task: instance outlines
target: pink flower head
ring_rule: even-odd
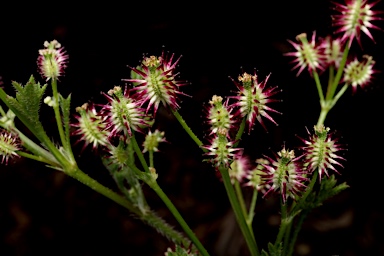
[[[286,56],[291,56],[295,58],[291,63],[296,64],[292,69],[293,70],[299,68],[297,75],[298,77],[304,69],[307,68],[310,74],[317,70],[324,71],[324,58],[322,54],[321,49],[316,41],[316,32],[313,32],[311,40],[308,42],[306,33],[299,34],[296,38],[298,43],[288,40],[296,50],[297,51],[293,52],[285,53]]]
[[[0,155],[2,159],[1,163],[9,164],[8,163],[9,158],[16,156],[20,156],[15,152],[20,150],[21,149],[19,140],[17,135],[8,131],[4,130],[0,130]]]
[[[365,55],[364,54],[362,62],[360,61],[356,58],[348,63],[347,63],[345,68],[344,69],[344,74],[343,81],[351,85],[353,93],[355,93],[359,85],[363,88],[372,81],[372,75],[377,72],[377,71],[373,69],[375,62],[371,56]]]
[[[236,179],[239,183],[240,183],[244,181],[244,179],[248,174],[251,169],[251,166],[250,161],[248,156],[242,155],[238,155],[231,164],[229,170],[229,175],[233,184]]]
[[[144,133],[142,129],[145,127],[151,127],[151,122],[150,117],[145,113],[145,109],[140,108],[141,102],[131,97],[127,88],[122,93],[121,87],[115,86],[112,90],[108,91],[108,95],[104,93],[102,94],[109,100],[109,104],[103,106],[102,110],[102,114],[107,117],[107,125],[106,129],[110,130],[110,134],[109,137],[113,137],[118,136],[121,132],[125,135],[132,136],[132,131],[136,131]]]
[[[109,132],[106,129],[106,124],[105,120],[106,118],[99,114],[96,110],[93,104],[89,104],[85,103],[81,107],[77,107],[76,111],[80,114],[75,116],[78,122],[70,125],[75,128],[71,135],[80,136],[80,137],[76,144],[81,141],[84,141],[83,151],[87,145],[91,144],[94,150],[100,146],[106,146],[108,143],[108,136]]]
[[[256,72],[253,76],[243,72],[243,75],[238,77],[239,82],[238,82],[231,78],[231,79],[235,84],[239,91],[237,96],[230,97],[237,101],[230,106],[236,109],[235,116],[246,117],[247,124],[249,133],[255,124],[256,120],[262,125],[265,130],[267,130],[262,118],[263,116],[272,122],[277,125],[273,118],[267,112],[281,113],[267,106],[268,103],[274,102],[278,102],[279,100],[269,98],[279,92],[281,90],[277,90],[277,86],[266,89],[266,84],[269,78],[269,74],[263,82],[258,83]]]
[[[180,74],[175,72],[175,68],[179,61],[181,56],[177,60],[173,62],[174,53],[169,58],[163,52],[161,57],[152,56],[144,58],[140,67],[135,68],[131,67],[129,68],[135,73],[136,77],[129,79],[123,79],[123,81],[133,82],[134,86],[133,91],[136,93],[132,96],[142,101],[142,104],[148,103],[146,111],[148,111],[153,106],[155,115],[161,102],[164,106],[168,106],[173,110],[179,109],[178,95],[187,95],[179,91],[179,87],[187,84],[187,82],[176,80],[176,77]]]
[[[62,76],[66,67],[68,60],[68,56],[66,52],[59,42],[55,40],[51,41],[52,42],[45,41],[44,44],[45,49],[39,50],[39,56],[37,62],[40,74],[48,81],[50,79],[57,79]]]
[[[215,167],[218,168],[222,165],[228,167],[230,162],[237,157],[241,150],[240,148],[233,148],[234,142],[230,140],[228,134],[228,130],[224,128],[221,128],[211,137],[209,145],[201,146],[209,151],[203,155],[214,157],[208,160],[206,160],[214,164]]]
[[[267,156],[264,156],[270,164],[262,164],[264,174],[261,175],[263,181],[262,185],[269,186],[268,192],[267,190],[263,196],[266,197],[272,193],[280,192],[284,204],[289,196],[295,200],[296,196],[300,195],[301,192],[305,190],[306,186],[304,183],[309,179],[305,177],[307,173],[301,170],[301,168],[298,163],[298,158],[295,158],[294,152],[293,150],[289,151],[284,148],[275,155],[275,160]]]
[[[232,109],[228,106],[228,100],[226,100],[223,104],[223,98],[220,96],[214,95],[210,101],[209,100],[209,105],[206,109],[207,115],[207,119],[210,126],[211,132],[210,134],[216,133],[220,129],[225,129],[229,132],[234,126],[234,122],[235,122],[233,118],[235,116],[231,113]]]
[[[337,154],[337,152],[344,149],[341,144],[339,144],[337,138],[333,138],[332,133],[329,133],[330,128],[325,128],[323,125],[319,127],[315,126],[314,129],[315,132],[312,136],[308,130],[307,131],[310,136],[308,140],[303,139],[299,137],[305,144],[305,146],[300,148],[306,152],[300,157],[304,157],[304,165],[307,169],[309,173],[313,173],[317,169],[319,173],[319,180],[321,181],[323,175],[329,176],[327,171],[331,170],[338,173],[335,167],[336,166],[344,167],[340,164],[339,160],[346,160]]]
[[[344,49],[340,38],[333,39],[331,36],[327,36],[326,38],[322,39],[319,47],[324,57],[324,68],[329,66],[333,66],[337,69],[340,65]]]
[[[255,160],[257,166],[248,172],[246,177],[248,181],[245,184],[245,186],[250,186],[260,191],[264,194],[271,188],[271,185],[266,183],[262,181],[262,177],[264,173],[263,171],[264,167],[263,165],[269,165],[270,163],[267,159],[261,158]]]
[[[369,37],[373,41],[374,41],[373,37],[369,29],[376,29],[381,30],[380,28],[372,24],[371,22],[377,20],[382,20],[382,18],[377,16],[383,12],[370,10],[380,1],[376,1],[371,3],[367,3],[367,0],[345,0],[345,5],[337,3],[334,3],[335,6],[334,9],[341,14],[333,15],[333,26],[338,27],[335,33],[343,33],[341,40],[344,42],[348,41],[348,47],[350,47],[354,38],[355,38],[361,47],[361,31]]]

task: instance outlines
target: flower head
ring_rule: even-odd
[[[322,40],[319,46],[324,57],[324,65],[325,67],[329,66],[333,66],[336,68],[338,68],[340,64],[342,57],[344,49],[343,50],[343,45],[340,39],[340,38],[333,39],[331,36],[328,36],[323,39]]]
[[[237,96],[230,97],[237,101],[230,106],[237,109],[234,116],[239,116],[246,119],[249,133],[255,124],[256,120],[262,125],[266,131],[266,127],[262,119],[263,116],[268,119],[272,122],[277,125],[273,118],[267,112],[281,113],[267,106],[267,104],[273,102],[277,102],[278,100],[269,98],[279,92],[279,90],[277,90],[277,86],[266,89],[266,84],[269,78],[269,74],[263,82],[258,82],[256,73],[252,76],[247,73],[243,73],[243,75],[239,76],[238,79],[240,83],[231,78],[235,84],[239,91]]]
[[[231,164],[229,170],[229,175],[233,184],[235,180],[236,180],[241,183],[247,175],[251,168],[251,165],[248,157],[244,155],[239,155],[238,157],[234,159],[234,160]]]
[[[262,164],[264,168],[261,170],[265,173],[262,175],[263,185],[269,185],[270,187],[263,197],[267,196],[271,193],[277,192],[279,191],[285,204],[287,197],[292,197],[295,201],[295,196],[299,195],[307,186],[303,184],[309,179],[306,176],[306,172],[302,171],[298,163],[293,150],[287,150],[284,148],[275,155],[276,160],[266,156],[265,157],[271,164]]]
[[[291,62],[297,64],[291,69],[293,70],[299,68],[297,75],[298,77],[304,69],[307,68],[311,76],[313,72],[318,70],[323,71],[325,66],[323,66],[324,62],[322,52],[321,54],[321,49],[316,41],[316,34],[314,31],[310,42],[308,42],[306,33],[299,34],[296,38],[298,43],[288,40],[296,50],[297,51],[293,52],[285,53],[286,56],[291,56],[296,58]]]
[[[375,20],[381,20],[383,18],[376,16],[382,12],[372,10],[372,7],[376,5],[380,1],[376,1],[368,4],[366,0],[346,0],[345,5],[337,3],[334,3],[335,6],[334,9],[341,14],[333,15],[333,25],[338,28],[335,33],[344,33],[340,40],[344,42],[348,40],[348,46],[350,47],[355,37],[361,47],[361,31],[374,41],[373,37],[369,30],[370,29],[376,29],[381,30],[380,28],[370,23]]]
[[[267,184],[262,181],[262,175],[265,173],[261,170],[265,169],[263,165],[269,165],[270,163],[267,159],[261,158],[257,159],[256,160],[256,167],[249,171],[246,176],[248,182],[245,183],[246,186],[250,186],[264,193],[269,190],[271,186]]]
[[[335,167],[337,165],[343,167],[338,160],[345,160],[344,158],[336,154],[339,151],[344,149],[341,144],[338,144],[338,139],[332,137],[332,133],[329,133],[330,128],[326,128],[322,125],[320,126],[315,126],[314,129],[315,132],[312,136],[308,130],[307,131],[310,136],[311,137],[307,140],[298,137],[307,145],[301,148],[305,151],[302,157],[304,157],[304,166],[307,168],[308,172],[313,173],[317,168],[319,173],[320,182],[324,174],[328,177],[328,169],[338,173]]]
[[[166,140],[164,136],[164,132],[160,132],[159,130],[155,130],[155,131],[153,134],[150,130],[147,134],[143,143],[144,148],[143,153],[150,151],[158,152],[158,144],[161,142],[166,142]]]
[[[76,110],[79,115],[76,115],[77,123],[70,125],[76,128],[72,135],[81,136],[77,142],[84,141],[83,150],[87,145],[91,144],[94,150],[100,146],[106,146],[108,142],[108,136],[109,132],[106,130],[106,126],[105,117],[101,116],[96,110],[93,104],[84,103],[81,107],[77,107]]]
[[[57,79],[62,76],[66,67],[68,60],[68,56],[66,52],[59,42],[54,40],[50,42],[46,41],[44,43],[44,49],[39,50],[39,56],[37,62],[40,74],[48,81],[50,79]]]
[[[209,107],[207,107],[207,116],[208,122],[210,125],[211,133],[209,134],[216,133],[220,129],[225,129],[229,131],[233,128],[234,122],[233,118],[233,114],[231,114],[232,110],[228,105],[228,101],[223,102],[223,98],[220,96],[214,95],[210,101],[209,102]]]
[[[19,155],[15,152],[19,150],[20,150],[20,144],[17,135],[11,132],[5,131],[7,130],[2,130],[0,133],[0,156],[2,157],[2,161],[0,162],[7,164],[10,157],[17,156]]]
[[[360,61],[356,58],[352,61],[348,63],[344,69],[344,74],[343,81],[352,85],[352,89],[355,93],[357,89],[357,86],[361,86],[363,88],[368,84],[370,83],[372,79],[372,75],[377,72],[377,71],[373,69],[375,62],[372,58],[371,56],[365,55],[363,56],[364,60]]]
[[[144,109],[140,107],[141,102],[131,97],[127,88],[126,88],[123,93],[121,87],[115,86],[114,88],[108,91],[108,95],[104,93],[104,96],[108,99],[109,103],[104,106],[101,113],[107,117],[107,125],[106,129],[110,130],[110,134],[109,137],[113,137],[119,135],[119,133],[123,133],[125,135],[132,136],[132,130],[144,133],[143,132],[142,128],[151,126],[151,122],[150,117],[146,114]]]
[[[212,156],[214,158],[207,160],[213,163],[216,168],[217,168],[221,165],[228,167],[231,160],[235,159],[240,152],[240,148],[233,148],[234,142],[230,140],[229,141],[228,130],[224,128],[220,128],[217,132],[210,140],[210,145],[201,146],[209,151],[204,155],[208,156]]]
[[[147,112],[153,105],[154,109],[154,113],[155,115],[161,102],[164,106],[168,106],[173,110],[179,109],[178,99],[178,95],[187,95],[179,91],[179,87],[188,84],[185,82],[176,80],[176,77],[180,74],[175,72],[175,68],[179,61],[181,56],[175,61],[173,62],[174,53],[169,58],[163,52],[161,57],[152,56],[144,58],[140,67],[135,68],[131,67],[129,68],[138,76],[130,79],[123,79],[123,81],[133,82],[135,86],[132,90],[136,92],[134,96],[135,98],[142,99],[142,103],[148,103],[147,108]]]

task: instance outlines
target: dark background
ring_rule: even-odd
[[[60,92],[65,96],[72,92],[72,109],[89,100],[105,103],[99,92],[105,92],[116,85],[124,85],[121,79],[128,78],[130,73],[126,65],[134,66],[140,62],[143,54],[160,55],[163,49],[183,56],[179,64],[180,77],[192,83],[181,90],[193,98],[183,97],[180,112],[201,139],[205,133],[203,107],[214,94],[228,96],[235,87],[227,76],[235,78],[244,71],[251,73],[255,67],[261,80],[270,73],[269,86],[277,85],[284,91],[274,97],[284,101],[270,105],[284,115],[272,115],[279,125],[275,126],[266,120],[268,134],[258,124],[251,135],[244,135],[241,145],[252,160],[280,149],[284,143],[289,149],[301,145],[295,135],[307,136],[305,127],[312,128],[320,112],[317,93],[314,83],[306,72],[297,78],[291,70],[290,60],[282,54],[293,50],[286,40],[294,40],[296,35],[305,32],[310,36],[315,29],[320,37],[333,32],[331,25],[331,3],[327,1],[261,1],[251,5],[239,2],[217,6],[186,3],[170,4],[165,2],[112,5],[98,4],[69,6],[64,2],[57,6],[1,6],[0,35],[0,72],[5,90],[12,94],[10,82],[15,80],[24,84],[32,73],[40,83],[44,82],[37,72],[36,59],[44,41],[56,39],[65,47],[69,55],[69,65],[59,85]],[[27,159],[17,159],[0,167],[0,255],[162,255],[170,243],[149,227],[131,217],[127,210],[63,174]],[[383,111],[383,74],[378,71],[372,84],[352,95],[349,89],[328,116],[325,124],[342,136],[341,141],[349,146],[344,155],[348,160],[338,179],[349,184],[350,188],[327,202],[308,216],[298,239],[295,255],[384,255],[383,235],[384,213],[381,207],[383,190],[382,150],[383,140],[381,118]],[[164,130],[169,144],[160,145],[161,152],[155,156],[160,185],[169,196],[211,255],[248,255],[247,250],[233,217],[223,185],[208,164],[202,162],[201,152],[183,131],[172,115],[160,108],[156,126]],[[279,211],[276,197],[268,200],[258,200],[255,223],[255,232],[260,247],[265,248],[267,241],[274,241],[278,227]],[[113,189],[115,185],[95,153],[90,150],[80,153],[80,146],[75,148],[81,168],[91,176]],[[383,31],[372,31],[377,44],[363,36],[364,51],[355,46],[351,51],[360,57],[364,53],[374,56],[377,70],[383,70]],[[144,186],[150,206],[179,230],[178,225],[163,204],[151,190]],[[53,115],[43,105],[42,118],[47,127],[54,127]],[[380,1],[375,9],[384,10],[384,5]],[[53,129],[49,129],[50,136],[56,136]],[[383,27],[383,21],[376,25]]]

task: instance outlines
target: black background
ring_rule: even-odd
[[[244,135],[241,145],[252,160],[280,149],[284,143],[289,149],[301,145],[295,134],[306,137],[305,127],[311,129],[316,122],[320,111],[317,93],[314,83],[306,72],[298,78],[283,53],[293,50],[287,41],[304,32],[311,36],[313,30],[323,37],[333,32],[330,15],[332,11],[330,1],[298,1],[264,1],[251,5],[240,2],[208,6],[195,3],[183,3],[149,2],[117,4],[68,5],[64,2],[56,5],[1,7],[0,34],[0,72],[5,90],[12,94],[11,81],[26,82],[32,73],[40,83],[44,82],[37,72],[36,59],[44,41],[57,39],[69,53],[69,65],[59,85],[60,92],[65,96],[72,93],[72,109],[89,100],[105,103],[99,92],[105,92],[116,85],[124,85],[121,79],[128,78],[130,73],[126,65],[134,66],[141,61],[143,53],[159,55],[163,49],[182,56],[179,66],[180,77],[192,83],[181,90],[193,98],[183,97],[180,112],[200,139],[205,135],[203,107],[214,94],[228,96],[235,87],[228,77],[236,78],[243,70],[251,73],[255,67],[261,80],[270,73],[269,86],[278,85],[283,91],[274,97],[284,100],[270,105],[284,115],[273,115],[278,127],[267,121],[268,134],[258,124],[251,135]],[[74,180],[41,164],[25,159],[17,159],[0,167],[0,255],[162,255],[170,243],[149,227],[134,219],[126,210]],[[349,89],[328,116],[325,124],[342,136],[341,141],[348,145],[345,167],[338,178],[340,182],[346,181],[351,187],[310,214],[299,236],[296,255],[384,255],[383,237],[384,215],[381,209],[383,172],[382,168],[383,140],[381,121],[383,110],[383,75],[378,71],[372,84],[352,95]],[[202,161],[201,152],[183,131],[177,121],[165,109],[160,109],[156,126],[164,131],[169,144],[163,144],[155,158],[160,184],[205,246],[211,255],[248,255],[246,247],[232,215],[223,185],[211,167]],[[254,227],[260,246],[265,248],[267,241],[274,241],[278,227],[279,210],[276,198],[265,200],[259,199]],[[113,189],[115,185],[97,157],[90,149],[81,153],[80,146],[75,148],[81,168],[91,176]],[[374,30],[375,43],[363,36],[363,50],[355,44],[351,51],[359,57],[363,54],[372,55],[376,61],[376,70],[383,70],[383,32]],[[164,218],[179,229],[178,225],[160,200],[148,187],[144,186],[150,205]],[[51,136],[55,139],[53,114],[43,105],[42,118]],[[384,5],[381,1],[375,9],[384,10]],[[383,22],[377,21],[377,25],[384,27]]]

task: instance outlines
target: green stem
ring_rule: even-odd
[[[293,220],[293,216],[292,219],[287,225],[284,237],[283,248],[283,255],[287,256],[287,249],[289,246],[289,241],[291,233],[292,224]]]
[[[244,131],[246,123],[246,117],[244,117],[240,125],[237,133],[235,138],[235,142],[233,146],[235,149],[239,143]]]
[[[308,211],[303,211],[300,215],[299,219],[293,233],[291,240],[289,244],[288,253],[285,255],[289,256],[293,254],[294,245],[295,245],[299,232],[301,229],[303,223],[308,213]]]
[[[16,128],[14,126],[13,130],[17,133],[19,137],[22,142],[23,147],[24,147],[30,151],[35,155],[45,159],[44,163],[45,162],[55,167],[61,167],[61,165],[55,157],[49,152],[41,147],[31,140],[20,131]]]
[[[148,154],[149,152],[149,157],[150,167],[152,167],[153,169],[154,165],[154,156],[153,152],[154,154],[153,150],[149,150]]]
[[[344,50],[342,60],[340,61],[340,65],[338,69],[334,80],[333,81],[332,86],[327,90],[326,101],[330,101],[333,97],[335,93],[337,87],[339,83],[342,76],[347,59],[349,51],[349,46],[348,48],[349,43],[349,39],[346,44],[346,48]]]
[[[140,148],[136,140],[135,135],[136,134],[132,133],[131,142],[133,146],[134,150],[138,157],[145,171],[145,172],[149,173],[149,169],[148,165]]]
[[[149,182],[147,183],[157,194],[162,200],[171,212],[175,218],[181,226],[187,235],[191,240],[200,252],[202,255],[206,256],[210,255],[208,253],[197,237],[195,235],[188,225],[184,220],[181,215],[173,204],[168,197],[163,191],[154,179],[153,182]]]
[[[140,220],[149,225],[153,227],[161,234],[178,244],[182,244],[185,246],[189,246],[190,242],[183,237],[180,233],[176,231],[170,226],[166,222],[151,211],[147,211],[144,215],[139,208],[130,203],[127,199],[108,188],[104,186],[77,168],[75,171],[66,171],[65,173],[87,186],[127,209],[132,213],[136,215]]]
[[[321,112],[318,119],[317,126],[318,128],[321,125],[323,125],[327,115],[329,111],[329,108],[325,107],[321,109]]]
[[[277,238],[275,242],[275,246],[277,246],[280,242],[281,244],[282,239],[284,236],[287,227],[287,223],[288,225],[290,221],[288,220],[291,218],[287,218],[287,206],[286,204],[282,202],[282,198],[281,200],[281,221],[279,230]]]
[[[314,69],[313,74],[313,76],[315,80],[317,89],[318,91],[318,93],[320,100],[321,103],[324,102],[324,95],[322,89],[321,83],[317,72]]]
[[[258,194],[258,192],[257,188],[255,188],[253,194],[249,210],[247,222],[249,226],[252,226],[253,219],[254,219],[256,203]]]
[[[197,137],[186,123],[182,117],[178,112],[177,110],[171,110],[173,114],[176,118],[187,133],[195,142],[200,148],[203,144],[199,138]]]
[[[17,151],[17,154],[22,157],[28,158],[36,161],[48,164],[50,166],[54,167],[58,167],[56,161],[54,162],[50,161],[50,160],[39,155],[38,156],[24,152],[20,151]]]
[[[234,184],[235,190],[235,192],[237,196],[241,209],[243,213],[243,215],[245,218],[248,214],[247,213],[247,211],[243,196],[238,180],[235,180]]]
[[[344,93],[348,88],[350,86],[347,84],[345,84],[340,90],[334,98],[333,98],[331,106],[332,107],[336,104],[339,99]]]
[[[236,194],[242,211],[243,217],[246,221],[246,223],[251,234],[253,238],[254,239],[255,239],[252,226],[247,220],[248,220],[248,214],[244,200],[243,194],[241,189],[240,184],[237,179],[236,181],[235,179],[235,185],[234,183],[235,191]]]
[[[238,201],[228,173],[228,169],[222,166],[219,167],[219,168],[227,193],[230,202],[236,218],[240,228],[242,232],[249,249],[252,256],[259,255],[259,253],[257,245],[252,235],[244,218],[244,216],[242,212],[240,204]]]
[[[299,201],[292,210],[291,213],[295,214],[296,211],[300,210],[301,207],[303,203],[305,203],[307,196],[312,192],[314,185],[316,182],[318,175],[318,170],[315,170],[313,174],[312,178],[309,185],[308,186],[305,192],[299,200]]]
[[[59,101],[59,97],[57,87],[57,79],[53,78],[52,77],[52,82],[51,82],[53,94],[54,102],[53,107],[55,115],[57,125],[61,141],[61,142],[63,146],[66,150],[71,150],[70,148],[68,149],[68,143],[67,143],[65,134],[63,128],[62,120],[59,107],[60,107]]]
[[[329,68],[328,84],[327,88],[327,92],[331,90],[330,89],[332,86],[334,79],[334,74],[335,70],[333,65],[332,64]]]
[[[75,179],[94,190],[103,195],[122,206],[130,211],[136,215],[140,217],[142,216],[142,213],[134,206],[127,200],[122,196],[114,192],[110,189],[101,184],[77,168],[77,169],[73,171],[69,171],[65,170],[65,173],[71,177]]]

